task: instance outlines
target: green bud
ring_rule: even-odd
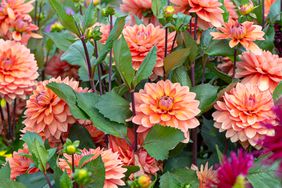
[[[237,176],[235,183],[232,188],[246,188],[246,186],[245,177],[242,175],[238,175],[240,176]]]
[[[164,15],[167,19],[168,18],[172,17],[175,12],[175,10],[173,6],[168,6],[166,7],[165,7],[164,11]]]
[[[106,17],[111,16],[115,14],[115,9],[111,7],[107,7],[107,8],[102,9],[102,16]]]
[[[59,32],[63,30],[64,28],[62,24],[58,22],[56,22],[52,24],[51,27],[51,32]]]
[[[68,155],[72,155],[76,153],[77,148],[73,145],[68,145],[66,148],[66,152]]]
[[[1,99],[0,101],[0,105],[3,109],[4,108],[6,107],[6,103],[5,99]]]
[[[86,169],[76,169],[74,175],[74,179],[78,184],[83,185],[88,183],[90,179],[91,173]]]
[[[141,188],[147,188],[151,185],[151,181],[152,182],[150,177],[146,175],[143,175],[138,178],[138,183]]]

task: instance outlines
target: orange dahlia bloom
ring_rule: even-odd
[[[239,61],[238,63],[238,67],[236,75],[237,78],[243,78],[242,83],[247,83],[258,84],[259,89],[263,91],[266,90],[270,89],[271,93],[273,91],[282,79],[282,58],[279,58],[279,56],[268,51],[264,51],[263,50],[262,55],[256,55],[249,52],[246,52],[242,54],[240,63]]]
[[[259,40],[264,40],[263,35],[264,37],[264,32],[262,31],[262,27],[258,25],[254,25],[253,22],[246,21],[243,23],[237,23],[239,22],[230,19],[228,23],[224,23],[223,27],[219,27],[218,30],[221,32],[211,32],[212,37],[217,40],[228,39],[230,40],[229,45],[232,49],[233,48],[239,44],[241,44],[245,49],[257,54],[261,54],[261,50],[254,42],[254,41]]]
[[[163,70],[164,63],[163,62],[165,54],[165,29],[150,24],[146,26],[144,25],[140,25],[128,26],[123,30],[123,34],[131,52],[132,58],[133,67],[135,70],[139,70],[138,69],[142,63],[142,62],[151,49],[155,46],[157,47],[157,61],[155,66],[153,70],[153,74],[150,78],[155,79],[159,76],[163,76],[164,73]],[[171,49],[173,41],[175,34],[175,32],[168,34],[168,38],[167,49]]]
[[[200,169],[195,165],[193,164],[191,168],[193,170],[195,170],[199,181],[199,188],[208,188],[215,187],[216,183],[218,182],[217,177],[217,172],[215,169],[214,171],[212,165],[209,169],[208,163],[207,163],[204,165],[201,164]]]
[[[249,146],[249,144],[257,148],[260,148],[258,141],[266,135],[273,135],[273,130],[263,125],[262,123],[269,122],[274,122],[276,117],[271,108],[274,106],[271,93],[268,91],[262,91],[255,85],[248,84],[246,85],[238,83],[235,88],[231,89],[229,92],[225,92],[221,100],[216,102],[215,107],[216,111],[212,115],[215,122],[214,126],[219,129],[220,132],[226,131],[226,137],[231,139],[232,142],[236,142],[239,141],[245,148]]]
[[[95,23],[93,27],[94,29],[94,27],[99,26],[100,28],[100,32],[102,33],[100,41],[102,44],[105,44],[109,36],[110,32],[110,25],[106,24],[108,25],[101,23]]]
[[[38,67],[33,54],[31,54],[29,49],[23,45],[12,41],[5,41],[0,38],[0,96],[10,103],[16,98],[20,98],[25,99],[26,95],[30,94],[32,92],[32,88],[35,84],[35,80],[37,79],[38,75],[37,71]]]
[[[198,23],[200,28],[205,29],[206,29],[213,26],[218,27],[220,27],[224,21],[223,19],[223,15],[221,15],[225,12],[220,8],[222,4],[217,0],[204,0],[206,1],[200,0],[171,0],[171,2],[176,5],[175,6],[176,11],[186,13],[195,13],[198,17]]]
[[[181,130],[184,134],[188,142],[189,139],[189,129],[199,126],[199,122],[196,117],[200,113],[199,106],[199,101],[195,99],[196,95],[195,93],[189,91],[189,87],[185,86],[182,86],[178,83],[172,83],[168,80],[164,81],[162,80],[157,83],[147,83],[144,88],[139,91],[139,93],[135,93],[135,97],[136,115],[133,117],[132,122],[139,125],[138,132],[145,132],[156,124],[161,124],[159,125],[174,127]]]
[[[88,89],[83,89],[79,87],[79,82],[71,80],[68,77],[63,80],[59,77],[57,78],[52,78],[38,83],[36,88],[30,98],[27,102],[25,114],[26,119],[23,122],[25,126],[23,132],[29,131],[34,132],[40,135],[45,139],[47,139],[50,141],[54,141],[59,140],[62,134],[67,132],[69,125],[75,123],[76,121],[72,115],[67,104],[54,93],[51,89],[47,88],[47,85],[52,82],[60,83],[64,83],[68,85],[78,92],[86,92]]]
[[[30,158],[24,157],[23,154],[30,154],[28,149],[27,145],[24,145],[23,149],[19,149],[16,153],[14,150],[12,157],[10,158],[6,158],[6,159],[9,164],[11,170],[10,174],[10,178],[13,180],[15,180],[17,176],[18,176],[28,173],[26,174],[31,174],[35,173],[39,171],[40,170],[36,168],[31,166],[31,165],[33,162]]]
[[[107,150],[99,149],[101,148],[98,148],[94,149],[83,149],[80,154],[74,154],[74,167],[78,167],[80,160],[85,156],[89,155],[93,155],[93,156],[90,160],[85,162],[83,165],[84,166],[89,162],[96,159],[97,157],[101,156],[105,169],[105,177],[104,188],[118,188],[118,186],[122,186],[125,185],[124,181],[121,179],[126,176],[123,174],[127,171],[126,169],[122,167],[122,162],[117,158],[119,157],[118,153],[114,153],[111,149]],[[72,168],[72,159],[71,155],[64,154],[65,159],[59,159],[58,165],[62,170],[67,172],[70,177],[72,173],[71,166]]]
[[[131,16],[132,20],[135,20],[133,16],[135,15],[139,18],[142,19],[145,24],[151,23],[155,23],[156,22],[156,18],[153,15],[151,10],[152,4],[152,0],[141,0],[143,1],[137,0],[122,0],[122,4],[120,6],[121,11],[122,11],[129,14]]]
[[[162,163],[156,160],[148,154],[146,150],[142,148],[142,145],[145,139],[146,134],[140,133],[138,135],[138,148],[136,152],[135,153],[132,147],[132,143],[134,143],[134,133],[132,129],[128,129],[128,136],[130,143],[130,144],[124,139],[118,138],[113,136],[109,136],[109,146],[114,152],[118,152],[119,153],[119,157],[122,161],[125,166],[132,166],[130,165],[138,166],[140,167],[140,171],[135,173],[136,177],[138,175],[147,174],[151,174],[155,175],[158,171],[162,170]]]
[[[233,0],[224,0],[224,5],[226,9],[229,14],[229,19],[234,19],[234,20],[238,19],[238,15],[236,11],[236,7],[232,1]]]
[[[25,2],[25,0],[2,0],[1,4],[0,5],[0,33],[2,34],[6,34],[8,31],[10,27],[10,25],[15,19],[16,21],[17,16],[24,15],[26,15],[32,11],[33,7],[32,5],[33,1]]]

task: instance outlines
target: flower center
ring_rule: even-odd
[[[7,50],[9,51],[3,53],[2,57],[0,57],[0,68],[1,66],[4,70],[5,71],[11,70],[12,67],[14,63],[14,59],[11,54],[11,50]]]
[[[137,39],[140,40],[145,40],[149,37],[149,33],[148,33],[144,31],[139,31],[137,34]]]
[[[243,25],[238,23],[238,24],[233,25],[231,28],[231,34],[232,38],[236,39],[240,39],[244,38],[246,34],[246,30],[244,26]]]
[[[160,109],[166,111],[168,111],[172,109],[173,105],[173,99],[171,97],[167,96],[162,96],[164,97],[161,97],[158,104]]]
[[[42,91],[36,96],[36,100],[39,105],[44,106],[48,105],[50,103],[50,99],[48,93],[46,91]]]

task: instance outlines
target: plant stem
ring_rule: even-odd
[[[134,140],[133,147],[135,153],[137,151],[138,141],[137,126],[138,125],[134,124]],[[134,93],[134,90],[133,89],[130,93],[132,102],[132,108],[133,118],[136,114],[135,101]]]
[[[83,34],[80,38],[81,42],[82,42],[86,58],[86,62],[88,71],[88,75],[91,88],[93,91],[94,92],[96,91],[95,87],[94,80],[93,76],[91,72],[91,64],[89,55],[85,40],[85,36]]]
[[[233,71],[232,78],[235,78],[236,70],[237,65],[236,64],[237,50],[235,47],[234,52],[234,60]]]
[[[34,12],[34,21],[33,19],[35,25],[36,23],[37,25],[37,10],[38,4],[37,0],[35,1]]]
[[[264,0],[262,0],[262,28],[264,28],[265,22],[265,15],[264,17],[265,11],[265,7]]]
[[[47,174],[45,172],[43,173],[49,187],[49,188],[53,188],[49,178]]]
[[[168,28],[165,28],[165,42],[164,57],[166,57],[167,56],[168,46],[167,42],[168,44]],[[164,72],[163,80],[166,80],[166,77],[165,66],[163,66],[163,74]]]
[[[13,121],[12,120],[13,124],[11,132],[13,138],[14,136],[16,125],[16,111],[17,99],[14,99],[13,108],[13,117],[12,115]]]
[[[173,41],[171,51],[172,52],[174,48],[176,41],[177,35],[178,33],[176,31]]]
[[[6,105],[6,106],[8,121],[8,137],[11,138],[12,138],[12,129],[11,120],[10,107],[8,102]]]
[[[75,170],[74,161],[74,154],[71,155],[72,159],[72,172],[74,175]]]
[[[205,80],[206,65],[206,64],[208,60],[208,56],[204,55],[203,58],[203,65],[202,74],[202,78],[201,83],[204,84]]]
[[[98,74],[99,88],[99,92],[101,96],[103,93],[103,84],[101,79],[102,73],[102,64],[99,64],[98,67]],[[98,45],[96,39],[94,42],[95,45],[94,46],[96,59],[98,59],[99,54],[98,53]]]
[[[193,143],[192,148],[192,163],[195,165],[197,165],[197,136],[198,128],[194,128],[192,131],[192,139]],[[193,61],[191,65],[191,70],[192,84],[193,88],[196,84],[195,81],[195,61]],[[197,41],[197,21],[198,19],[196,14],[195,18],[194,31],[194,40]]]
[[[110,51],[109,64],[109,78],[108,83],[109,81],[109,86],[108,90],[111,91],[112,87],[112,82],[111,84],[112,78],[112,58],[113,60],[112,50]],[[113,26],[113,18],[111,14],[110,16],[110,31],[112,30]]]

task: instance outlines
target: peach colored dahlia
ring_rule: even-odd
[[[224,23],[223,27],[218,28],[219,32],[211,32],[212,37],[217,40],[228,39],[230,40],[229,45],[232,49],[233,48],[239,44],[240,44],[247,50],[252,52],[256,54],[261,54],[261,50],[254,42],[254,41],[259,40],[264,40],[263,35],[264,37],[264,32],[262,31],[262,27],[258,25],[254,25],[253,22],[246,21],[242,23],[237,23],[239,22],[230,19],[228,23]]]
[[[35,80],[37,79],[38,75],[37,71],[38,67],[33,54],[31,54],[29,49],[22,45],[13,41],[5,41],[0,38],[0,96],[10,103],[16,98],[20,98],[25,99],[26,95],[30,94],[32,92],[32,88],[35,84]]]
[[[200,0],[171,0],[171,3],[175,4],[176,11],[179,11],[185,13],[195,13],[198,17],[198,24],[200,28],[205,29],[206,29],[213,26],[218,27],[220,27],[224,21],[223,18],[222,14],[225,12],[220,8],[222,4],[217,0],[204,0],[206,1]]]
[[[226,9],[229,14],[229,19],[234,19],[234,20],[238,19],[238,15],[236,11],[236,7],[232,1],[233,0],[224,0],[224,5]]]
[[[34,1],[25,2],[25,0],[2,0],[0,4],[0,34],[4,34],[5,35],[8,31],[10,27],[10,25],[17,17],[18,16],[25,15],[31,12],[33,8],[32,4],[33,2]]]
[[[13,180],[15,180],[17,176],[18,176],[28,173],[26,174],[31,174],[35,173],[39,171],[40,170],[36,168],[31,166],[31,165],[33,162],[31,159],[26,157],[22,156],[22,154],[30,154],[28,149],[27,145],[24,145],[23,149],[20,149],[16,152],[15,150],[11,158],[6,158],[6,159],[9,164],[11,170],[10,177]]]
[[[129,14],[132,18],[134,14],[135,15],[139,18],[144,20],[143,21],[146,23],[148,23],[151,21],[155,22],[155,18],[153,17],[151,9],[152,5],[152,0],[141,0],[143,1],[137,0],[122,0],[122,4],[120,6],[121,11],[126,12],[124,13],[129,13]]]
[[[78,92],[86,92],[87,89],[83,90],[83,89],[79,87],[79,82],[73,80],[68,78],[68,77],[62,80],[59,76],[58,78],[52,78],[38,83],[36,88],[30,98],[27,102],[25,114],[26,119],[23,122],[25,126],[23,132],[29,131],[37,133],[41,135],[43,139],[47,139],[51,141],[59,140],[62,134],[67,132],[69,125],[75,123],[76,121],[70,112],[68,105],[54,93],[51,89],[47,88],[47,85],[52,82],[60,83],[64,83],[68,85]]]
[[[200,113],[199,106],[199,101],[195,99],[196,95],[195,93],[189,91],[189,87],[185,86],[182,86],[178,83],[172,83],[168,80],[164,81],[162,80],[157,83],[147,83],[144,88],[139,91],[139,93],[135,93],[135,98],[136,114],[132,120],[134,124],[140,125],[137,132],[145,132],[156,124],[173,127],[180,129],[184,134],[188,142],[189,139],[189,129],[199,126],[199,122],[195,117]]]
[[[263,91],[266,90],[270,89],[271,93],[273,91],[282,79],[282,58],[279,58],[279,56],[268,51],[264,51],[263,50],[262,55],[256,55],[249,52],[246,52],[242,54],[240,63],[239,61],[238,63],[238,67],[236,75],[237,78],[243,78],[242,83],[249,83],[258,84],[259,89]]]
[[[270,91],[262,91],[255,85],[238,83],[235,88],[234,88],[229,91],[224,93],[222,100],[218,101],[214,106],[216,110],[212,115],[215,122],[214,126],[219,129],[220,132],[226,131],[226,137],[231,139],[232,142],[240,142],[244,148],[248,147],[250,145],[258,148],[262,147],[257,143],[266,135],[273,135],[273,130],[263,125],[262,122],[275,122],[276,117],[272,109],[274,105]]]
[[[165,33],[165,29],[150,24],[146,26],[144,25],[140,25],[128,26],[123,30],[123,34],[131,52],[132,58],[133,67],[135,70],[139,70],[138,69],[142,63],[142,62],[151,49],[155,46],[157,47],[157,62],[153,70],[153,75],[150,77],[155,80],[157,76],[163,76],[164,72],[163,73],[163,68],[164,64],[163,64],[165,49],[165,38],[164,40]],[[168,34],[168,49],[171,49],[173,41],[175,34],[175,32]]]
[[[215,169],[214,171],[212,166],[210,167],[209,167],[207,162],[204,166],[203,163],[200,167],[200,169],[195,165],[193,164],[191,168],[193,170],[195,170],[199,181],[199,188],[208,188],[215,187],[215,184],[216,186],[218,180],[217,179],[217,172]]]
[[[94,149],[83,149],[80,154],[74,154],[74,166],[78,166],[80,161],[83,157],[84,156],[91,155],[92,153],[93,157],[82,165],[84,166],[90,161],[95,159],[101,155],[102,160],[104,164],[105,170],[105,177],[104,188],[118,188],[118,186],[120,186],[125,185],[125,184],[121,178],[125,177],[124,173],[126,172],[126,169],[122,167],[122,162],[117,158],[119,157],[118,153],[114,153],[111,149],[105,150],[98,148]],[[72,172],[71,170],[72,160],[71,155],[64,154],[65,159],[59,159],[58,165],[63,171],[67,170],[66,171],[70,176]]]

